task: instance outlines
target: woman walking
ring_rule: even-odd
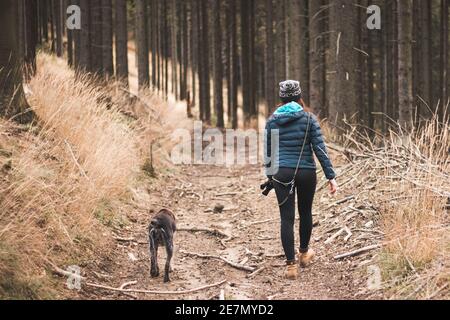
[[[336,176],[325,145],[318,120],[312,115],[304,110],[299,81],[288,80],[280,83],[280,90],[279,95],[282,103],[268,120],[266,126],[266,164],[266,173],[275,190],[280,210],[281,220],[281,239],[287,262],[286,278],[293,280],[298,278],[298,264],[304,268],[311,263],[315,253],[309,246],[312,230],[312,207],[316,186],[316,166],[313,154],[318,158],[326,177],[329,181],[330,191],[333,195],[337,190]],[[294,239],[295,205],[295,194],[297,194],[298,208],[300,216],[300,247],[296,257]],[[277,148],[272,148],[275,135],[276,131],[278,138]]]

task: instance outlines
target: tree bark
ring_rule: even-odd
[[[91,35],[90,28],[90,0],[80,0],[80,6],[82,19],[81,20],[80,41],[80,46],[79,55],[80,59],[79,64],[81,69],[85,71],[91,70],[91,51],[90,44],[91,40],[90,39]]]
[[[266,86],[265,90],[266,102],[266,113],[268,117],[274,110],[275,108],[276,87],[275,82],[275,61],[273,43],[274,39],[273,26],[273,0],[266,0],[266,35],[265,52],[266,50],[265,59],[265,82]]]
[[[32,121],[33,115],[30,111],[23,92],[22,81],[22,67],[20,61],[18,43],[18,11],[18,4],[16,0],[4,0],[0,2],[0,30],[6,30],[9,32],[0,32],[0,115],[7,118],[12,118],[21,123],[26,123]]]
[[[58,57],[62,57],[63,53],[63,45],[62,24],[61,7],[62,5],[61,0],[54,0],[53,3],[53,15],[55,23],[56,43],[56,53]]]
[[[102,0],[101,4],[102,18],[102,60],[103,74],[108,77],[110,77],[114,74],[113,55],[113,35],[112,4],[112,0]]]
[[[224,128],[224,123],[223,92],[223,78],[222,53],[221,20],[221,11],[220,0],[212,0],[212,11],[214,16],[213,31],[213,49],[214,71],[214,99],[215,111],[217,119],[217,127]]]
[[[136,44],[138,64],[138,85],[140,89],[149,85],[149,66],[148,51],[146,19],[146,10],[147,6],[146,5],[145,0],[136,0]]]
[[[309,60],[310,64],[309,85],[309,102],[310,106],[319,117],[323,117],[327,114],[325,98],[325,43],[323,25],[323,21],[325,20],[323,8],[323,0],[309,0]],[[341,19],[341,17],[337,17],[337,19]]]
[[[449,91],[448,68],[449,68],[448,53],[448,0],[441,0],[441,16],[440,27],[441,31],[440,48],[440,86],[441,90],[440,97],[440,102],[441,100],[439,111],[440,109],[439,115],[442,120],[449,103],[449,96],[448,89]],[[448,111],[447,114],[448,117]]]
[[[200,87],[201,93],[201,108],[202,120],[207,122],[209,124],[211,119],[210,102],[210,83],[209,66],[210,68],[209,59],[209,37],[208,26],[209,22],[208,11],[208,1],[201,1],[200,5],[201,17],[201,39],[199,47],[200,59],[202,67],[201,68],[201,83]]]
[[[398,46],[399,57],[398,62],[398,77],[399,95],[398,99],[399,111],[399,121],[402,126],[410,127],[412,123],[413,110],[412,65],[412,38],[413,34],[412,11],[413,7],[412,4],[412,0],[397,0],[398,12],[398,33],[399,37]]]
[[[231,86],[230,91],[231,89],[230,97],[231,101],[232,115],[231,124],[233,129],[238,129],[238,94],[239,72],[238,68],[239,63],[237,37],[237,16],[236,12],[237,6],[237,0],[230,0],[230,9],[229,9],[231,17],[231,22],[229,27],[231,47],[230,48],[231,61],[230,70]]]
[[[128,86],[128,38],[127,15],[127,0],[115,0],[115,40],[116,78],[121,81],[124,85]]]
[[[88,0],[91,2],[90,7],[91,12],[90,16],[91,46],[90,48],[91,52],[91,71],[98,75],[102,75],[103,71],[103,53],[102,46],[103,48],[102,29],[102,0]]]
[[[330,10],[330,69],[330,89],[329,118],[338,125],[338,129],[342,127],[344,119],[348,119],[355,115],[357,104],[357,88],[356,83],[358,78],[357,75],[358,61],[355,48],[357,45],[357,28],[355,24],[357,18],[356,9],[353,4],[353,0],[335,0]]]

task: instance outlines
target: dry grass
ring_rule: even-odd
[[[136,100],[130,104],[129,95],[112,82],[101,86],[87,75],[76,75],[59,60],[41,53],[38,60],[38,73],[30,82],[31,95],[29,99],[38,117],[38,126],[26,132],[9,122],[2,122],[0,128],[0,149],[5,151],[0,154],[2,169],[0,175],[0,296],[6,298],[30,298],[57,297],[59,289],[54,291],[47,260],[61,266],[73,264],[81,265],[95,255],[107,254],[107,242],[111,240],[109,227],[126,223],[126,217],[120,213],[121,206],[130,199],[131,190],[136,183],[141,168],[148,158],[148,141],[158,137],[158,125],[163,115],[154,108],[146,118],[137,109],[125,110],[130,105],[137,105]],[[140,104],[161,106],[161,102],[149,93],[145,93]]]
[[[449,216],[450,194],[450,124],[439,122],[437,118],[433,118],[411,133],[405,133],[400,128],[390,131],[388,136],[375,135],[369,136],[361,134],[362,130],[355,126],[350,126],[350,130],[336,138],[336,132],[324,123],[323,130],[328,137],[333,137],[343,146],[337,147],[350,163],[353,170],[359,171],[358,176],[353,179],[353,193],[363,192],[368,194],[368,202],[372,204],[378,213],[376,217],[377,225],[384,234],[383,245],[378,261],[382,271],[385,294],[387,298],[412,299],[450,298],[450,221]],[[345,173],[341,180],[346,180]]]
[[[417,131],[401,137],[392,134],[386,156],[387,159],[392,159],[392,155],[403,159],[404,167],[398,167],[391,164],[386,166],[385,175],[388,179],[393,176],[399,177],[397,181],[383,184],[395,201],[386,202],[382,208],[381,223],[386,236],[381,259],[388,291],[391,297],[398,298],[415,298],[419,299],[442,298],[449,298],[450,290],[450,245],[449,238],[450,224],[448,207],[450,194],[450,159],[449,155],[450,141],[449,124],[441,124],[435,118]]]

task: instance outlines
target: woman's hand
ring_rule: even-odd
[[[331,179],[333,180],[329,180],[329,184],[330,192],[333,196],[337,191],[338,189],[338,185],[335,179]]]

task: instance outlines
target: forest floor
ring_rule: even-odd
[[[129,223],[123,228],[116,230],[117,239],[112,248],[108,260],[93,261],[84,270],[89,282],[109,287],[105,289],[85,285],[77,297],[91,299],[211,299],[218,298],[222,288],[226,299],[363,299],[379,297],[380,293],[367,290],[367,267],[376,251],[369,252],[358,257],[340,260],[334,259],[336,255],[354,250],[354,246],[362,247],[379,242],[375,230],[363,230],[368,223],[372,229],[373,222],[369,216],[361,213],[351,196],[353,187],[343,188],[335,198],[330,196],[324,178],[319,181],[314,210],[314,226],[311,247],[315,249],[317,256],[313,264],[305,269],[301,269],[298,281],[289,281],[284,278],[285,264],[279,233],[280,227],[278,208],[273,191],[268,198],[260,194],[259,185],[264,179],[259,165],[250,165],[228,168],[224,166],[191,165],[178,167],[172,171],[160,173],[158,178],[150,181],[143,192],[148,192],[151,208],[132,208],[126,213]],[[171,283],[165,284],[162,278],[151,278],[149,272],[150,268],[147,229],[152,214],[164,207],[169,208],[175,213],[179,230],[175,235],[175,255],[172,261]],[[221,285],[187,294],[153,294],[113,291],[126,283],[126,289],[141,289],[161,291],[187,290],[217,283],[227,281]],[[344,213],[347,222],[361,228],[361,235],[354,231],[353,238],[349,240],[339,227],[340,213]],[[165,252],[162,248],[159,252],[161,272],[165,261]],[[172,107],[181,114],[185,110],[181,102]],[[248,270],[243,270],[224,262],[221,257]],[[296,225],[296,243],[298,243],[298,219]],[[214,209],[224,207],[223,211]]]

